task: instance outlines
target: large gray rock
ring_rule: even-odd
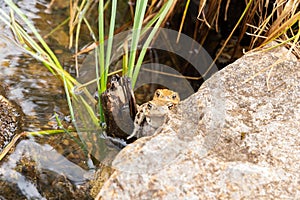
[[[216,74],[202,85],[198,92],[179,104],[177,113],[171,115],[165,125],[152,136],[141,138],[121,151],[113,162],[113,166],[116,170],[102,188],[99,194],[103,199],[243,199],[300,199],[300,74],[300,63],[292,55],[287,58],[281,56],[287,55],[288,51],[282,47],[271,51],[256,53],[249,53]]]

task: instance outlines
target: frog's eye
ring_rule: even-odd
[[[174,104],[172,103],[170,103],[167,105],[169,110],[171,110],[174,106]]]
[[[161,96],[161,92],[157,90],[155,93],[156,98],[157,97],[160,97]]]
[[[175,93],[173,95],[172,93],[172,98],[174,101],[177,97],[177,94]]]
[[[150,103],[147,104],[148,109],[151,109],[152,108],[152,104]]]

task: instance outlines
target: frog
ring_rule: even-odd
[[[129,139],[135,137],[140,138],[140,137],[152,135],[155,131],[158,128],[164,123],[166,115],[172,111],[176,106],[180,100],[178,93],[168,89],[157,89],[154,94],[153,99],[143,104],[137,108],[137,113],[134,120],[134,129],[131,135],[126,138]]]

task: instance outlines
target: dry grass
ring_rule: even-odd
[[[246,0],[245,4],[250,6],[240,25],[239,42],[247,34],[252,36],[249,49],[254,49],[261,48],[272,41],[276,41],[287,46],[292,49],[293,53],[300,58],[299,50],[300,52],[299,39],[299,21],[300,17],[299,0],[277,0],[273,1],[267,0]],[[230,0],[223,1],[217,0],[205,1],[207,0],[200,0],[198,18],[200,22],[199,29],[201,39],[199,43],[203,44],[207,36],[209,30],[212,29],[219,31],[218,18],[223,17],[226,22],[228,9],[228,5],[230,5]],[[226,4],[224,17],[220,15],[222,2]]]
[[[248,50],[260,48],[264,46],[272,41],[276,41],[291,48],[294,54],[300,57],[299,38],[299,21],[300,17],[299,6],[299,1],[295,0],[245,0],[244,4],[249,7],[244,16],[240,16],[240,20],[229,36],[226,41],[229,41],[230,38],[235,31],[239,31],[238,44],[247,35],[251,36],[250,42]],[[174,0],[173,5],[161,26],[165,26],[166,21],[171,21],[178,8],[181,9],[182,17],[181,24],[177,31],[181,32],[183,26],[187,19],[186,17],[188,9],[191,6],[190,1],[195,1],[198,5],[198,14],[193,38],[203,45],[212,29],[220,33],[220,18],[226,23],[228,20],[228,10],[230,6],[235,6],[235,1],[231,0],[190,0],[186,1],[180,0]],[[69,23],[70,37],[70,48],[75,43],[76,56],[80,54],[78,44],[78,37],[80,29],[78,27],[84,21],[89,27],[88,20],[79,17],[83,10],[88,11],[88,7],[95,7],[95,2],[92,4],[87,1],[78,2],[78,0],[70,0],[70,19]],[[144,26],[150,22],[164,4],[166,4],[167,0],[149,0],[143,23]],[[130,0],[128,4],[129,13],[132,19],[124,23],[114,32],[117,33],[130,29],[133,23],[136,1]],[[91,33],[94,43],[95,48],[98,44],[93,33]],[[227,42],[225,42],[221,50],[226,46]],[[82,50],[84,53],[86,50]]]

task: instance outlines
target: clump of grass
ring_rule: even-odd
[[[0,20],[6,24],[12,31],[14,35],[14,40],[12,39],[10,40],[15,41],[15,45],[22,49],[33,57],[42,62],[47,69],[54,75],[61,79],[63,81],[70,109],[72,106],[70,96],[73,96],[73,88],[80,86],[80,83],[75,80],[68,72],[64,70],[58,59],[51,49],[47,44],[43,38],[29,20],[19,8],[10,0],[5,1],[11,10],[9,15],[4,10],[0,9]],[[68,133],[68,131],[75,131],[73,130],[67,130],[60,126],[62,130],[50,130],[34,132],[26,132],[16,135],[13,139],[0,154],[0,160],[4,157],[11,147],[16,143],[18,139],[24,136],[47,135],[59,133],[63,132]],[[73,121],[75,119],[73,110],[71,108],[70,111]],[[30,34],[25,30],[25,26],[30,30]],[[18,16],[19,22],[15,21],[15,16]],[[18,23],[25,24],[22,26]],[[85,93],[89,93],[86,90]]]
[[[91,129],[93,133],[96,130],[101,130],[101,126],[93,108],[95,101],[90,91],[67,72],[63,68],[58,59],[46,42],[22,11],[10,0],[4,0],[11,10],[9,15],[4,10],[0,10],[0,20],[4,22],[13,32],[16,45],[35,58],[43,63],[51,73],[61,79],[64,84],[68,103],[73,123],[79,132]],[[80,6],[76,0],[71,6],[71,13],[70,18],[64,21],[69,20],[70,32],[70,47],[73,46],[73,40],[75,40],[75,48],[76,56],[79,52],[79,37],[82,23],[85,23],[89,29],[94,40],[98,45],[96,51],[99,54],[96,56],[95,71],[97,75],[97,83],[99,95],[105,91],[107,83],[111,61],[113,37],[115,29],[117,6],[117,0],[108,1],[104,6],[104,0],[99,0],[98,5],[98,22],[98,37],[93,33],[89,23],[85,16],[88,10],[91,5],[91,1],[81,1]],[[170,0],[166,0],[159,2],[153,1],[146,14],[148,1],[138,1],[135,9],[132,35],[128,39],[131,43],[131,50],[126,46],[129,57],[125,63],[124,61],[123,73],[132,78],[134,84],[137,78],[145,53],[156,33],[158,29],[163,23],[176,1]],[[111,15],[108,36],[105,38],[104,13],[107,8],[111,3]],[[141,39],[145,37],[145,32],[150,31],[140,52],[137,46]],[[48,133],[53,135],[53,131],[41,131],[40,134]],[[162,3],[159,10],[155,7],[155,3]],[[28,134],[23,133],[14,141],[23,136]],[[107,37],[107,43],[106,50],[104,44]],[[24,29],[29,29],[32,34],[30,34]],[[15,17],[17,14],[19,22],[16,21]],[[76,57],[75,62],[77,67],[78,61]],[[73,32],[75,29],[75,38],[73,38]],[[23,23],[25,27],[19,26]],[[75,115],[74,108],[78,114]],[[77,74],[78,76],[78,68],[76,67]],[[150,26],[155,28],[150,30]],[[100,111],[100,116],[104,115]],[[103,117],[99,120],[104,121]],[[82,124],[84,128],[80,128]],[[153,12],[148,11],[152,9]]]
[[[287,45],[289,49],[295,53],[299,58],[300,56],[299,52],[300,48],[299,42],[300,28],[299,30],[300,16],[299,1],[279,1],[279,0],[274,3],[272,11],[269,15],[265,15],[262,19],[256,26],[252,26],[253,32],[252,34],[253,36],[251,43],[251,47],[255,47],[260,48],[264,47],[272,41],[277,41],[281,45]],[[259,10],[261,14],[264,11]]]
[[[246,34],[251,36],[251,41],[249,46],[249,50],[254,49],[260,49],[273,41],[277,41],[281,45],[287,45],[296,56],[300,57],[299,50],[299,24],[300,16],[299,1],[289,0],[285,1],[277,0],[272,3],[267,0],[247,0],[245,3],[246,7],[237,24],[239,28],[238,44],[243,39]],[[200,34],[196,36],[200,39],[200,44],[204,44],[210,30],[213,29],[219,32],[219,24],[218,24],[220,17],[224,17],[224,21],[226,22],[228,9],[232,2],[225,0],[213,0],[211,1],[201,0],[199,4],[198,20],[200,25],[198,25]],[[226,40],[227,41],[231,38],[232,34],[236,29],[236,25]],[[221,9],[225,9],[224,16],[220,16]],[[215,61],[221,52],[221,50],[215,59]],[[221,49],[224,49],[226,42],[225,43]],[[225,8],[221,7],[225,4]]]
[[[125,55],[122,70],[122,74],[131,78],[133,87],[137,79],[146,51],[158,30],[158,28],[163,24],[166,17],[176,2],[177,1],[167,0],[163,2],[158,11],[154,9],[156,1],[152,1],[152,3],[148,9],[146,9],[148,5],[148,1],[136,1],[132,31],[132,35],[127,38],[126,42],[124,42],[123,47],[120,46],[116,47],[125,49]],[[104,5],[104,0],[99,0],[98,11],[99,15],[98,18],[98,38],[96,51],[98,55],[96,58],[95,69],[99,97],[106,89],[107,82],[111,63],[112,50],[112,45],[114,41],[114,36],[116,20],[117,6],[117,0],[113,0]],[[104,27],[104,12],[109,6],[111,3],[111,10],[110,23],[108,27],[108,34],[105,38],[106,27]],[[141,40],[150,31],[140,51],[139,52],[138,45]],[[103,121],[103,112],[100,111],[101,121]],[[151,19],[145,15],[151,15]],[[156,13],[152,13],[148,10],[150,10]],[[127,49],[129,45],[131,49]],[[98,108],[102,108],[100,104]],[[78,24],[82,22],[81,20]],[[105,47],[105,42],[107,43]]]

